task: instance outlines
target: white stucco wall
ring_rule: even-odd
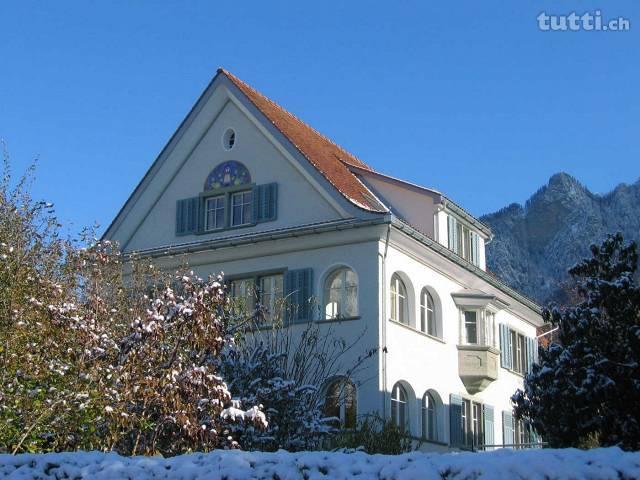
[[[432,238],[435,238],[434,233],[434,215],[436,212],[436,204],[439,200],[439,195],[404,185],[373,175],[363,174],[362,178],[367,185],[385,204],[389,205],[394,213],[418,229]]]
[[[390,393],[396,382],[401,382],[405,387],[410,398],[408,407],[410,428],[413,435],[421,437],[421,404],[424,393],[430,389],[435,390],[443,402],[438,429],[440,441],[449,442],[449,395],[454,394],[492,406],[494,410],[494,434],[496,443],[502,443],[502,410],[511,411],[510,395],[523,386],[523,377],[499,367],[498,379],[481,392],[470,396],[459,376],[458,365],[458,346],[460,335],[460,316],[451,294],[465,288],[481,288],[477,283],[472,285],[455,276],[456,271],[443,272],[440,266],[430,262],[430,254],[414,257],[417,252],[392,242],[387,251],[385,274],[385,295],[389,296],[389,287],[393,273],[399,273],[408,291],[410,319],[410,324],[419,328],[420,315],[419,308],[419,296],[423,287],[428,286],[431,292],[437,294],[436,302],[442,319],[443,335],[441,341],[430,337],[413,328],[391,321],[390,301],[386,300],[385,315],[386,327],[387,365],[387,401],[390,406]],[[504,323],[530,337],[535,337],[537,327],[506,307],[496,315],[496,324]],[[384,245],[381,241],[380,251],[384,251]]]
[[[154,185],[149,188],[157,188],[158,200],[139,226],[126,246],[126,250],[130,251],[229,235],[228,231],[199,235],[175,236],[175,218],[176,200],[196,196],[203,191],[205,181],[209,173],[220,163],[230,160],[239,161],[247,167],[255,184],[278,183],[278,220],[236,230],[237,234],[243,234],[341,218],[340,214],[307,182],[304,177],[234,104],[229,101],[190,154],[169,185],[163,191],[161,185]],[[229,152],[223,148],[222,136],[229,127],[236,131],[236,144]]]

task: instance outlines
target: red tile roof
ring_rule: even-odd
[[[255,106],[292,144],[344,197],[357,206],[366,210],[377,212],[387,212],[386,208],[377,201],[372,193],[349,168],[350,165],[369,170],[373,170],[359,159],[339,146],[292,114],[245,83],[226,70],[221,68],[217,72],[226,76]]]

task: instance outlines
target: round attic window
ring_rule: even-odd
[[[222,139],[225,150],[230,150],[234,147],[236,139],[236,135],[235,131],[231,128],[230,128],[225,131],[225,132]]]

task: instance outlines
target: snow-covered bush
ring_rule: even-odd
[[[353,354],[361,336],[351,344],[336,336],[331,328],[321,329],[316,323],[288,327],[278,322],[269,329],[244,328],[242,335],[237,335],[235,344],[230,348],[225,349],[222,356],[217,359],[221,373],[228,382],[232,394],[243,406],[262,405],[269,425],[266,430],[259,430],[241,423],[230,428],[242,448],[269,451],[281,449],[293,451],[318,449],[329,434],[337,432],[339,425],[339,419],[327,416],[324,409],[325,397],[324,387],[339,375],[348,378],[359,370],[367,367],[367,360],[375,353],[374,349],[364,350],[345,366],[345,355]]]
[[[577,280],[577,290],[582,302],[569,308],[545,311],[545,318],[558,328],[553,342],[539,350],[539,361],[525,379],[525,388],[513,396],[516,416],[531,422],[535,429],[553,446],[569,446],[618,445],[626,449],[638,450],[640,446],[640,289],[634,281],[638,260],[636,244],[624,245],[622,235],[616,234],[608,237],[601,246],[591,246],[592,256],[571,269],[570,274]]]
[[[26,176],[13,188],[7,162],[0,188],[0,450],[9,452],[90,449],[113,450],[126,454],[174,454],[237,445],[223,428],[231,417],[260,429],[266,427],[265,415],[251,404],[244,411],[234,408],[228,388],[210,358],[216,358],[227,343],[227,297],[220,278],[201,279],[189,272],[170,275],[157,270],[152,264],[133,257],[123,258],[111,242],[95,242],[86,248],[60,238],[60,227],[49,204],[33,201],[28,194],[31,176]]]

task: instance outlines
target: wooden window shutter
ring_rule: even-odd
[[[176,235],[185,235],[200,232],[204,218],[201,219],[201,201],[200,197],[193,197],[176,201]]]
[[[291,323],[302,322],[311,320],[311,311],[312,289],[313,271],[310,267],[305,269],[289,270],[285,273],[284,284],[284,292],[286,303],[286,313],[285,318]]]
[[[512,368],[512,358],[510,344],[510,331],[507,325],[503,324],[499,324],[500,334],[500,339],[501,361],[501,365],[503,368],[510,369]]]
[[[479,257],[479,239],[478,235],[474,232],[471,232],[471,236],[472,258],[472,263],[477,266],[481,265],[480,264]]]
[[[515,444],[515,440],[514,421],[512,412],[508,411],[502,411],[503,423],[503,445],[511,445]]]
[[[484,415],[484,445],[495,445],[494,424],[494,408],[488,405],[483,405]]]
[[[453,447],[462,447],[464,444],[464,434],[462,422],[462,397],[452,393],[450,396],[450,445]]]
[[[531,373],[532,366],[536,359],[536,339],[527,337],[526,339],[527,353],[526,358],[527,356],[527,364],[526,373]]]
[[[271,184],[257,185],[253,187],[253,203],[254,221],[257,223],[276,220],[277,216],[277,183],[269,183]]]
[[[453,251],[457,251],[456,232],[456,223],[455,219],[451,216],[447,214],[448,237],[448,248]]]

